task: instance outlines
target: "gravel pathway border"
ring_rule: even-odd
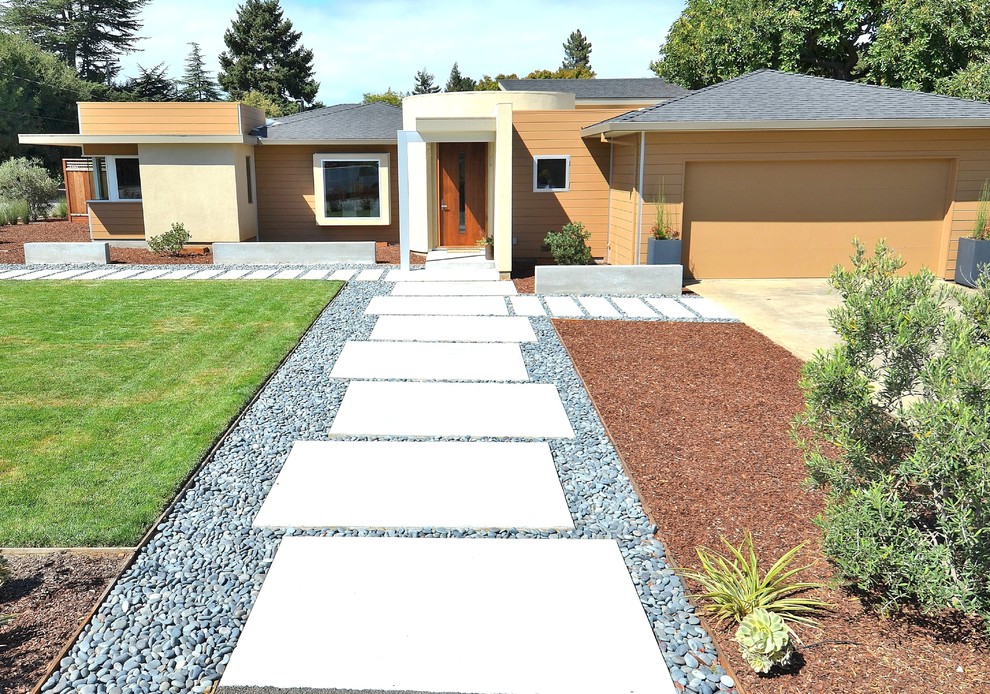
[[[664,557],[664,552],[581,381],[548,318],[531,319],[540,342],[520,345],[533,383],[555,383],[577,436],[572,440],[548,440],[575,525],[573,532],[436,528],[373,530],[279,530],[251,528],[251,523],[295,440],[324,440],[348,383],[328,378],[333,363],[346,341],[367,339],[377,317],[363,315],[370,298],[388,293],[392,284],[380,281],[349,283],[328,306],[197,475],[189,491],[161,523],[41,691],[121,694],[125,691],[205,692],[220,679],[283,535],[354,535],[358,536],[609,538],[616,539],[675,681],[691,692],[732,691],[732,682],[717,661],[716,648],[684,594],[683,586]]]

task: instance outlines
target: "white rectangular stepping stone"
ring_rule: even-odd
[[[330,430],[331,435],[454,436],[525,438],[573,438],[574,434],[555,386],[550,384],[463,383],[351,381]]]
[[[158,279],[165,280],[173,280],[186,278],[199,271],[195,268],[190,269],[188,268],[169,272]]]
[[[508,315],[504,297],[415,297],[393,296],[378,296],[371,299],[365,313],[368,314],[413,315]]]
[[[384,315],[378,317],[370,336],[370,340],[416,341],[431,342],[442,341],[461,342],[537,342],[536,336],[529,319],[525,317],[510,316],[412,316]]]
[[[229,280],[240,279],[252,271],[244,269],[236,269],[234,270],[230,270],[216,277],[216,279],[221,280]]]
[[[211,269],[197,272],[188,278],[192,280],[201,280],[212,279],[225,272],[223,268],[219,269]]]
[[[656,318],[657,314],[646,304],[640,299],[633,297],[612,297],[612,300],[626,316],[633,318]]]
[[[26,280],[41,279],[59,272],[55,269],[44,269],[42,270],[37,270],[25,274],[21,274],[11,279],[22,280]]]
[[[683,296],[681,299],[682,303],[702,317],[712,319],[736,319],[736,316],[721,305],[709,299],[699,297]]]
[[[675,689],[647,617],[616,543],[611,540],[576,540],[343,537],[284,537],[220,682],[219,692],[231,694],[254,691],[447,692],[490,694],[674,694]]]
[[[154,269],[142,273],[131,278],[137,280],[142,280],[158,278],[172,270],[166,269]]]
[[[62,280],[71,278],[89,271],[87,268],[76,268],[73,269],[61,271],[47,277],[46,279],[53,280]],[[3,279],[2,275],[0,275],[0,279]]]
[[[517,294],[513,282],[505,281],[497,281],[495,282],[403,282],[395,283],[390,295],[399,296],[507,296]]]
[[[303,271],[302,269],[298,268],[293,268],[280,271],[274,275],[271,279],[294,279],[298,277]]]
[[[329,528],[334,527],[573,528],[573,523],[547,443],[511,442],[359,442],[297,441],[253,523],[255,527]]]
[[[270,268],[268,269],[254,270],[245,276],[244,279],[252,280],[268,278],[277,271],[274,269]]]
[[[106,276],[104,279],[111,280],[131,279],[143,272],[143,270],[139,268],[131,268],[133,269],[124,270],[111,275]]]
[[[368,270],[364,270],[359,273],[355,279],[358,281],[375,281],[380,279],[384,271],[380,269],[370,269]]]
[[[118,271],[117,268],[102,268],[97,270],[96,270],[72,277],[73,280],[87,280],[98,279],[114,273]]]
[[[568,297],[552,296],[543,298],[551,315],[555,317],[583,317],[584,314],[582,310],[572,298]]]
[[[11,270],[7,270],[0,273],[0,279],[11,279],[18,275],[26,274],[32,271],[26,267],[22,267]]]
[[[423,269],[419,269],[404,271],[397,269],[389,271],[384,281],[395,282],[403,282],[407,281],[418,282],[432,282],[495,281],[501,279],[498,270],[493,269],[462,268],[458,269],[451,268],[441,272],[433,271],[428,272]]]
[[[338,357],[330,374],[333,378],[354,379],[468,380],[483,381],[528,381],[528,374],[518,345],[505,343],[400,342],[374,342],[348,341]]]
[[[671,318],[693,318],[696,316],[675,299],[667,297],[659,298],[647,298],[646,301],[664,316]]]
[[[330,277],[331,280],[347,281],[351,279],[357,271],[352,269],[341,269],[332,273]]]
[[[616,318],[620,317],[620,313],[606,298],[600,297],[579,297],[578,300],[587,312],[593,317],[612,318]]]
[[[515,313],[520,316],[545,316],[547,315],[542,303],[538,297],[532,296],[515,296],[510,298]]]
[[[320,280],[324,278],[329,272],[328,270],[324,269],[314,269],[306,272],[297,279],[306,280]]]

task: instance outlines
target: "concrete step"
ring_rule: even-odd
[[[514,284],[510,281],[478,282],[480,281],[418,282],[409,281],[396,283],[390,294],[394,296],[508,296],[517,294]]]
[[[453,269],[496,269],[495,262],[491,260],[486,260],[484,250],[453,251],[438,249],[427,253],[425,266],[426,272],[439,271],[445,271]]]
[[[466,315],[508,315],[505,299],[498,296],[458,297],[375,296],[364,312],[370,315]]]
[[[370,340],[414,341],[429,342],[443,341],[460,342],[536,342],[537,339],[529,318],[518,316],[420,316],[380,315],[377,320],[370,336]]]
[[[347,341],[330,374],[331,378],[352,379],[376,379],[462,381],[527,381],[529,377],[518,345],[509,343],[481,343],[382,341]]]

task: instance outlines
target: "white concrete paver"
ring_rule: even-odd
[[[395,283],[390,295],[399,296],[508,296],[517,294],[514,284],[508,281],[486,282],[450,282],[403,282]]]
[[[64,270],[51,275],[48,275],[46,279],[53,280],[61,280],[70,278],[90,271],[90,268],[72,268],[74,269]],[[1,274],[0,278],[2,278]]]
[[[424,297],[378,296],[373,297],[365,313],[370,314],[414,315],[508,315],[505,299],[501,297]]]
[[[158,278],[172,271],[171,270],[165,269],[154,269],[142,273],[131,278],[133,279],[140,280],[153,279]]]
[[[245,275],[243,279],[251,280],[264,279],[270,278],[277,271],[271,267],[266,269],[261,269],[252,271]]]
[[[216,277],[215,279],[222,280],[231,280],[243,278],[246,275],[252,271],[244,269],[236,269],[234,270],[230,270]]]
[[[0,279],[11,279],[18,275],[26,274],[32,271],[26,267],[22,267],[11,270],[7,270],[0,273]]]
[[[660,298],[647,298],[646,301],[663,316],[670,318],[695,318],[694,314],[689,311],[684,306],[674,299],[669,297],[662,297]]]
[[[715,319],[734,319],[737,317],[727,309],[716,302],[702,297],[689,297],[681,297],[682,302],[691,309],[704,318]]]
[[[375,281],[379,280],[384,272],[382,269],[370,269],[368,270],[364,270],[359,273],[355,279],[358,281]]]
[[[303,271],[298,268],[293,268],[280,271],[274,275],[271,279],[296,279]]]
[[[296,441],[252,525],[259,527],[329,528],[334,527],[573,528],[573,523],[547,443],[509,442],[410,442]]]
[[[213,269],[203,270],[195,273],[187,278],[194,280],[203,280],[212,279],[224,273],[224,269]]]
[[[330,280],[348,281],[356,274],[357,270],[349,269],[341,269],[333,272],[330,276]]]
[[[583,317],[584,313],[573,298],[561,296],[548,296],[543,298],[551,315],[555,317]]]
[[[377,381],[351,381],[330,430],[330,435],[385,435],[419,437],[446,436],[503,437],[514,438],[573,438],[574,434],[555,386],[551,384],[399,382]]]
[[[85,280],[98,279],[110,274],[117,272],[117,268],[102,268],[90,271],[80,275],[73,276],[71,280]]]
[[[26,274],[22,274],[12,278],[18,280],[25,280],[42,279],[57,273],[57,269],[44,269],[40,270],[35,270]]]
[[[605,318],[616,318],[620,317],[619,311],[606,298],[600,297],[579,297],[578,301],[589,314],[594,317]]]
[[[314,269],[308,271],[301,275],[298,279],[307,280],[321,280],[329,274],[329,270],[323,269]]]
[[[391,282],[402,282],[406,281],[421,282],[450,282],[473,281],[496,281],[500,279],[499,272],[494,269],[451,268],[440,272],[421,269],[412,269],[408,271],[397,269],[389,271],[384,280]]]
[[[374,340],[417,341],[433,342],[438,341],[485,342],[536,342],[537,338],[528,318],[516,316],[415,316],[383,315],[378,317],[369,339]]]
[[[133,268],[129,269],[126,269],[107,276],[102,279],[111,280],[115,280],[132,279],[144,271],[140,268]]]
[[[656,313],[646,304],[640,299],[633,297],[614,297],[612,300],[619,309],[629,317],[638,318],[656,318]]]
[[[520,316],[547,316],[546,312],[539,298],[534,296],[515,296],[510,298],[515,313]]]
[[[221,681],[221,688],[256,686],[334,690],[501,693],[506,694],[674,694],[674,689],[662,656],[616,543],[610,540],[584,540],[316,537],[285,537],[280,546]]]
[[[330,374],[331,378],[354,379],[467,380],[488,381],[525,381],[529,379],[519,346],[515,344],[503,343],[480,344],[447,342],[374,342],[348,341],[335,362]]]
[[[168,273],[159,277],[158,279],[169,280],[184,279],[197,272],[199,268],[184,269],[168,272]]]

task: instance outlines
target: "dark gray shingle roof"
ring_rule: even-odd
[[[318,140],[334,141],[343,140],[397,140],[397,130],[402,130],[402,109],[381,102],[366,104],[340,104],[279,118],[272,124],[256,128],[250,133],[267,141]]]
[[[653,78],[604,79],[503,79],[498,81],[506,91],[549,91],[573,93],[577,99],[669,99],[685,95],[691,92],[678,85],[671,84],[661,79]]]
[[[618,116],[605,123],[640,123],[790,121],[821,121],[983,118],[990,118],[990,103],[974,101],[925,93],[769,70],[760,70],[691,93],[680,98]]]

